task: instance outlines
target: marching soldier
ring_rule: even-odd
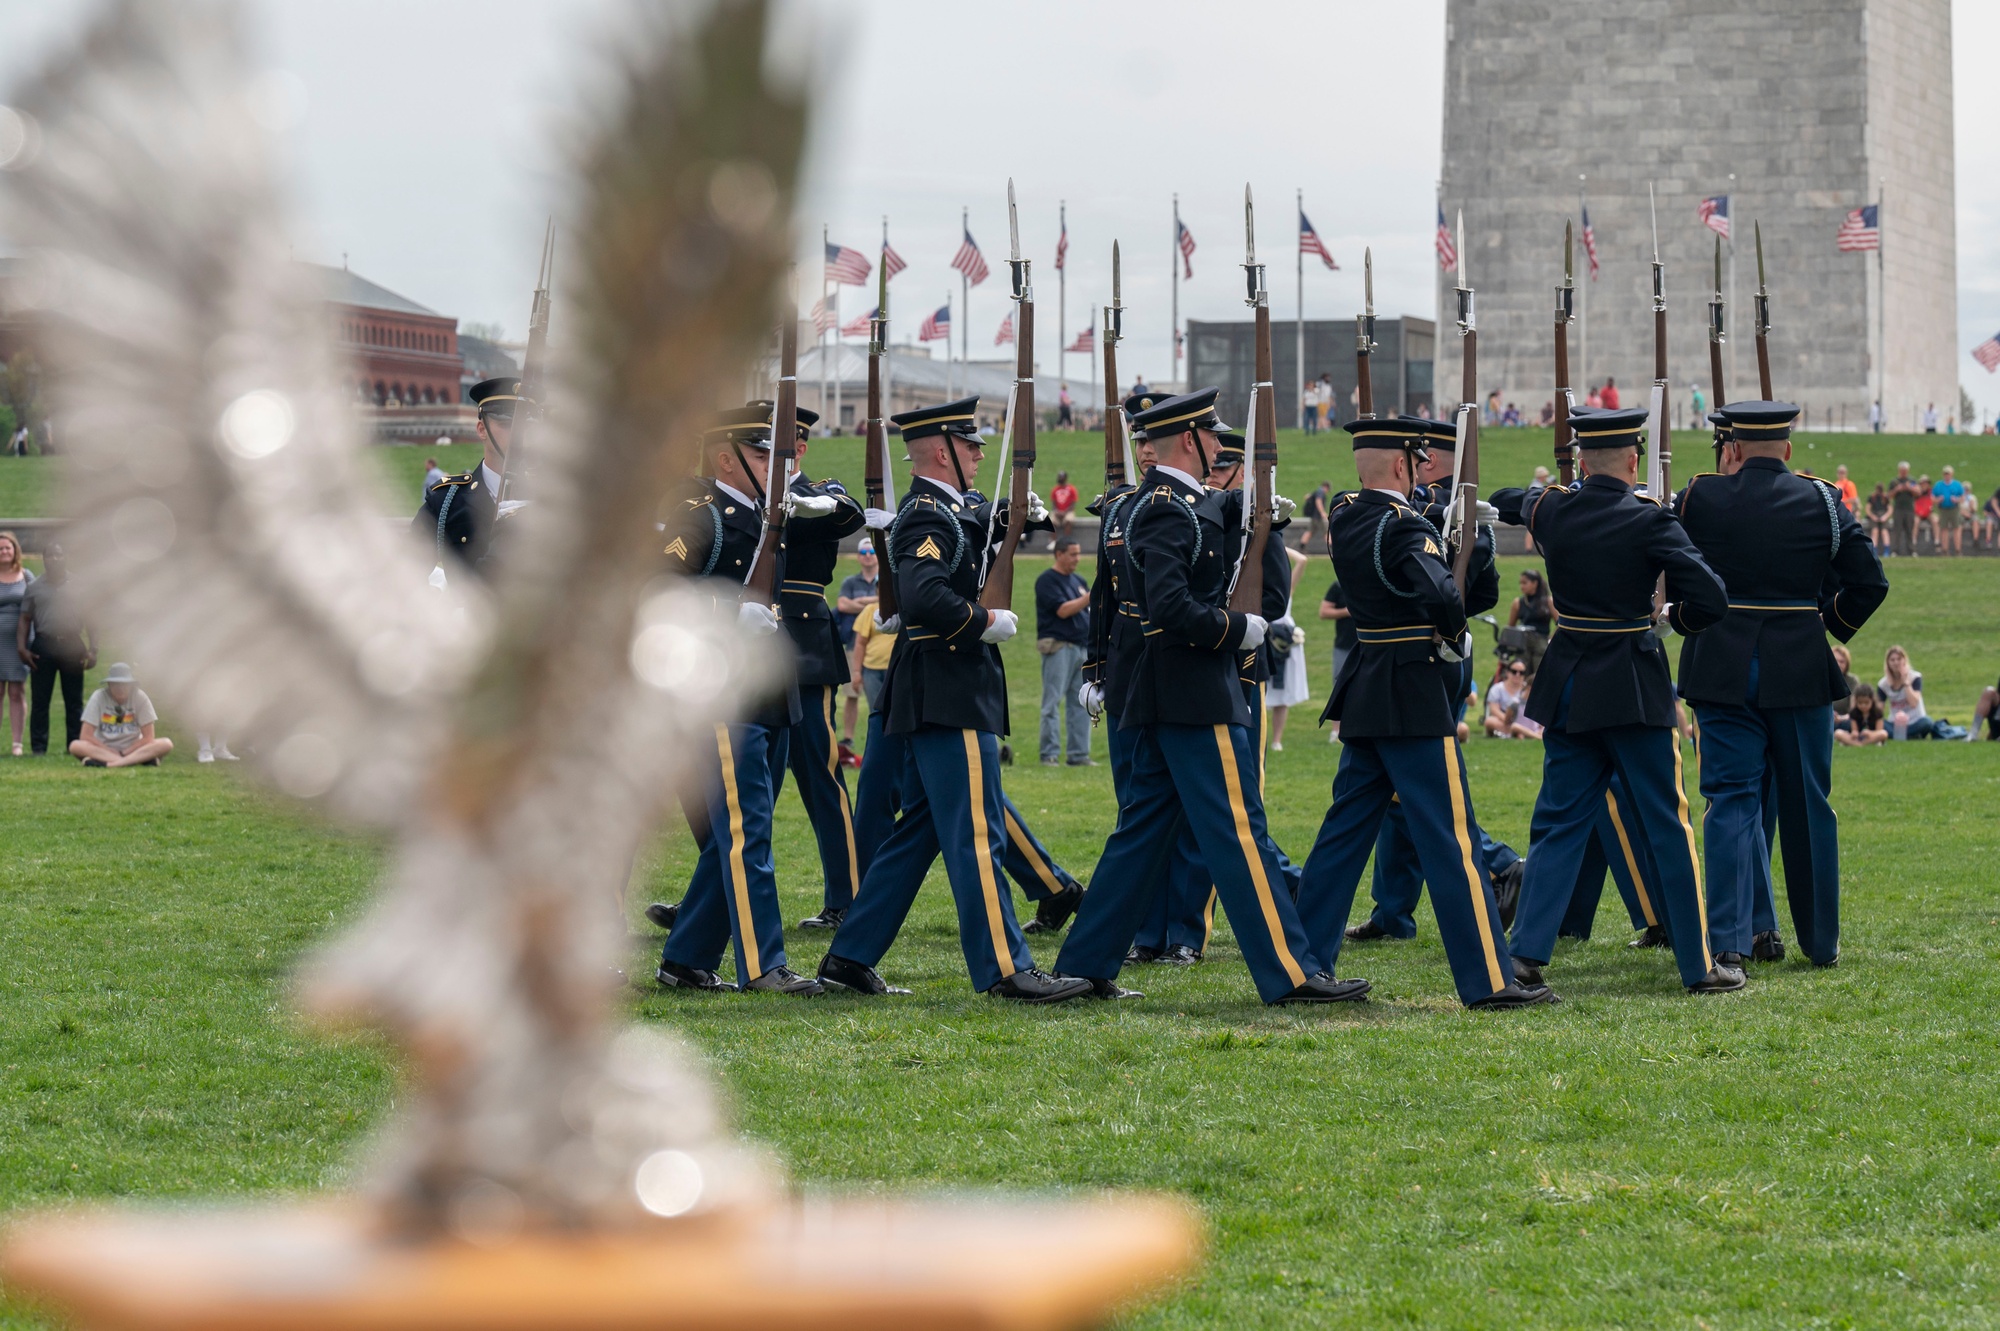
[[[1322,720],[1340,719],[1343,748],[1330,807],[1304,869],[1299,908],[1317,954],[1337,957],[1354,894],[1392,799],[1405,811],[1461,1002],[1476,1008],[1509,1008],[1557,1001],[1549,988],[1516,984],[1488,877],[1477,857],[1472,800],[1457,739],[1454,700],[1470,645],[1464,610],[1438,532],[1408,501],[1426,453],[1421,423],[1390,418],[1349,422],[1362,490],[1330,515],[1329,540],[1336,571],[1354,616],[1359,641],[1335,684]]]
[[[1492,498],[1503,520],[1526,526],[1547,560],[1550,586],[1559,600],[1559,628],[1542,662],[1528,715],[1544,725],[1544,776],[1531,825],[1532,850],[1511,941],[1516,975],[1525,983],[1538,983],[1577,887],[1579,871],[1616,772],[1656,866],[1656,883],[1682,981],[1691,994],[1721,993],[1744,988],[1743,971],[1710,952],[1708,922],[1685,792],[1672,682],[1655,627],[1651,598],[1663,572],[1674,630],[1693,636],[1721,619],[1727,608],[1727,591],[1665,507],[1635,493],[1646,410],[1571,410],[1585,477],[1574,489],[1500,490]]]
[[[800,715],[797,690],[789,686],[743,720],[715,726],[715,756],[706,805],[706,831],[697,826],[700,855],[655,976],[667,988],[715,991],[731,987],[716,974],[725,948],[734,942],[738,990],[763,990],[799,996],[819,995],[823,986],[787,967],[771,846],[774,759]],[[726,412],[702,440],[711,476],[696,480],[670,523],[665,551],[669,571],[702,580],[722,602],[736,602],[752,567],[763,526],[773,436],[769,411],[755,405]],[[775,636],[779,622],[769,606],[743,603],[738,616],[749,632]]]
[[[1264,1002],[1275,1004],[1361,1000],[1369,989],[1366,980],[1339,981],[1321,968],[1306,940],[1265,827],[1248,709],[1239,678],[1239,657],[1265,640],[1266,619],[1225,610],[1233,565],[1222,556],[1227,522],[1222,497],[1205,486],[1222,427],[1214,412],[1216,389],[1159,401],[1133,421],[1153,444],[1157,461],[1144,475],[1126,527],[1129,566],[1141,619],[1141,642],[1117,719],[1133,732],[1131,764],[1119,817],[1058,961],[1057,974],[1083,976],[1100,997],[1128,997],[1115,981],[1128,948],[1162,891],[1178,822],[1187,822]]]
[[[904,737],[908,751],[901,817],[870,863],[859,891],[818,969],[822,982],[863,994],[898,994],[873,969],[893,942],[929,869],[942,852],[957,905],[962,948],[976,989],[1029,1004],[1063,1001],[1091,991],[1088,981],[1059,979],[1034,968],[1000,870],[1008,837],[999,776],[999,743],[1007,728],[1006,683],[997,647],[1018,629],[1015,613],[979,606],[990,509],[967,504],[967,490],[984,452],[975,421],[976,397],[895,416],[912,459],[913,479],[889,535],[887,551],[902,623],[883,700],[888,735]]]
[[[1775,810],[1784,845],[1788,899],[1798,943],[1816,966],[1833,966],[1839,959],[1838,828],[1829,803],[1833,703],[1845,690],[1824,635],[1848,642],[1887,596],[1888,584],[1868,537],[1829,483],[1790,472],[1790,431],[1800,409],[1786,402],[1742,402],[1720,410],[1730,434],[1721,450],[1725,472],[1692,478],[1676,502],[1689,537],[1728,587],[1727,612],[1718,625],[1683,647],[1678,681],[1700,724],[1701,791],[1709,802],[1704,837],[1713,902],[1710,919],[1717,957],[1739,963],[1751,949],[1756,876],[1770,872],[1763,794],[1767,773],[1775,782]]]
[[[516,407],[527,400],[520,396],[520,380],[515,377],[490,378],[475,385],[468,394],[478,413],[474,429],[484,448],[480,464],[464,472],[448,476],[430,487],[411,530],[433,542],[438,566],[442,569],[446,552],[454,555],[468,568],[478,570],[488,556],[498,510],[498,494],[507,459]]]

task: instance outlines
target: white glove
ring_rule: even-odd
[[[894,635],[900,633],[902,626],[899,614],[889,616],[886,620],[877,620],[876,631],[886,635]]]
[[[990,619],[980,638],[981,642],[992,644],[1002,643],[1012,638],[1018,632],[1018,617],[1013,611],[1004,609],[989,610]]]
[[[1663,603],[1655,619],[1654,630],[1657,635],[1662,638],[1673,636],[1674,632],[1670,620],[1672,603]]]
[[[1490,525],[1496,522],[1499,516],[1497,510],[1488,501],[1476,500],[1474,513],[1477,525]],[[1455,533],[1458,519],[1458,502],[1455,498],[1445,509],[1445,525],[1447,532]]]
[[[1273,520],[1280,523],[1289,521],[1296,511],[1296,503],[1291,499],[1281,495],[1274,495],[1272,499],[1273,509]]]
[[[1469,659],[1473,650],[1471,633],[1467,629],[1456,642],[1441,642],[1438,648],[1439,654],[1448,662],[1459,663]]]
[[[1027,522],[1040,522],[1049,518],[1049,511],[1045,506],[1038,492],[1030,491],[1028,499],[1027,512]]]
[[[778,618],[768,604],[745,602],[739,606],[739,625],[755,636],[764,636],[776,632],[779,626]]]
[[[497,507],[496,520],[506,519],[524,507],[530,501],[518,499],[508,499],[500,502]]]
[[[1100,718],[1104,710],[1104,691],[1101,685],[1096,683],[1084,683],[1079,690],[1078,701],[1093,720]]]
[[[442,592],[447,588],[447,575],[441,564],[433,567],[428,578],[428,584],[432,589]]]
[[[1261,616],[1249,613],[1245,618],[1245,630],[1239,645],[1239,650],[1253,649],[1264,643],[1268,629],[1268,622]]]
[[[896,515],[893,511],[876,508],[866,508],[863,513],[866,526],[871,529],[881,531],[886,531],[893,525]]]
[[[833,513],[838,507],[838,500],[831,496],[803,494],[793,491],[787,491],[782,507],[788,518],[801,517],[821,517]]]

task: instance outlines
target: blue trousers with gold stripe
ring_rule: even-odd
[[[1837,820],[1830,805],[1832,707],[1779,708],[1696,703],[1700,723],[1701,790],[1710,803],[1704,821],[1704,840],[1714,897],[1711,926],[1716,950],[1749,953],[1760,885],[1769,883],[1771,853],[1765,828],[1774,814],[1783,845],[1788,902],[1799,947],[1816,963],[1829,964],[1839,953],[1839,868]],[[1754,659],[1747,695],[1755,696],[1757,669]],[[1774,783],[1774,798],[1766,808],[1766,774]]]
[[[1637,825],[1629,821],[1630,798],[1615,772],[1595,821],[1595,835],[1587,840],[1575,890],[1557,936],[1587,939],[1591,936],[1607,872],[1612,877],[1634,931],[1668,924],[1664,911],[1655,901],[1659,875],[1650,848]]]
[[[1684,785],[1680,739],[1674,728],[1629,725],[1572,733],[1557,725],[1544,732],[1544,777],[1531,823],[1531,850],[1511,942],[1515,954],[1537,963],[1546,962],[1574,897],[1587,843],[1598,835],[1599,818],[1608,813],[1607,795],[1614,772],[1629,798],[1620,805],[1619,818],[1628,828],[1634,824],[1653,854],[1657,910],[1663,910],[1683,984],[1698,984],[1712,969],[1708,914]]]
[[[1374,903],[1370,919],[1392,937],[1406,939],[1416,935],[1414,912],[1421,897],[1424,881],[1420,862],[1400,801],[1392,802],[1376,840],[1370,895]],[[1521,858],[1512,848],[1491,838],[1475,823],[1475,845],[1489,878],[1502,872]]]
[[[899,739],[907,744],[908,777],[902,788],[902,812],[892,832],[874,853],[853,904],[828,949],[836,956],[874,967],[893,943],[931,866],[942,853],[957,909],[962,947],[974,987],[982,992],[1033,964],[1002,878],[1007,813],[999,783],[999,737],[988,732],[926,726]]]
[[[903,804],[903,790],[910,777],[908,736],[888,734],[880,714],[870,714],[854,813],[858,862],[861,875],[865,876],[876,853],[891,833]],[[1078,885],[1076,879],[1063,868],[1037,838],[1020,811],[1002,791],[1007,837],[1003,868],[1030,901],[1040,901]]]
[[[773,807],[771,773],[774,761],[782,766],[786,732],[752,724],[716,725],[716,767],[711,774],[708,801],[708,833],[673,930],[663,948],[662,959],[706,970],[718,970],[725,949],[733,940],[739,986],[786,962],[771,845]]]
[[[1329,810],[1305,866],[1299,908],[1316,954],[1331,967],[1337,955],[1360,880],[1393,798],[1403,806],[1459,996],[1467,1005],[1492,996],[1512,982],[1511,966],[1488,877],[1478,858],[1472,802],[1462,756],[1455,737],[1365,739],[1345,737]]]
[[[801,688],[802,717],[790,729],[788,752],[781,757],[774,749],[773,794],[782,792],[787,765],[797,779],[799,794],[814,831],[825,877],[823,903],[826,908],[844,909],[851,903],[860,873],[854,818],[839,757],[833,718],[837,689],[831,686]]]
[[[1280,866],[1266,831],[1252,732],[1243,727],[1160,724],[1136,727],[1125,800],[1081,908],[1055,964],[1064,973],[1107,979],[1117,976],[1130,945],[1167,886],[1166,868],[1181,820],[1189,826],[1261,997],[1267,1002],[1280,998],[1319,970],[1283,881]]]

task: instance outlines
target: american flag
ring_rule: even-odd
[[[823,296],[812,308],[810,315],[817,334],[822,336],[834,325],[835,317],[827,299]]]
[[[996,334],[994,346],[1015,343],[1014,323],[1011,310],[1004,319]]]
[[[917,340],[925,342],[949,339],[951,314],[950,306],[941,307],[925,319],[920,328]]]
[[[1730,238],[1730,197],[1726,195],[1704,198],[1698,206],[1698,217],[1712,230],[1725,239]]]
[[[886,278],[891,279],[907,267],[906,262],[894,251],[885,238],[883,243],[881,260]]]
[[[2000,332],[1972,349],[1972,355],[1990,374],[2000,368]]]
[[[1337,270],[1338,266],[1333,257],[1326,248],[1302,209],[1299,216],[1300,232],[1300,254],[1315,254],[1322,258],[1327,268]]]
[[[840,337],[853,337],[870,336],[872,332],[871,324],[875,317],[875,310],[871,311],[852,320],[840,328]]]
[[[1582,243],[1587,255],[1590,279],[1594,280],[1598,277],[1599,263],[1593,229],[1586,204],[1581,209],[1582,217],[1582,228],[1581,235]]]
[[[1861,252],[1878,250],[1881,244],[1878,205],[1865,205],[1848,212],[1837,233],[1837,249],[1842,252]]]
[[[1068,245],[1066,217],[1062,220],[1058,243],[1055,254],[1054,266],[1057,271],[1065,269],[1066,255]]]
[[[1176,218],[1178,245],[1184,267],[1184,278],[1192,279],[1191,257],[1197,247],[1189,229]]]
[[[980,285],[987,277],[990,271],[975,241],[966,228],[961,245],[949,267],[962,272],[966,277],[970,285]]]
[[[1073,344],[1066,348],[1066,352],[1072,353],[1095,354],[1095,325],[1087,327],[1079,333]]]
[[[842,285],[865,285],[872,270],[872,265],[861,252],[848,247],[827,243],[825,247],[826,280]]]
[[[1456,272],[1458,257],[1455,242],[1440,203],[1438,208],[1436,237],[1435,246],[1441,270],[1445,272]]]

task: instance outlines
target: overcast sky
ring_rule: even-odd
[[[980,4],[914,0],[833,0],[817,7],[830,37],[801,258],[828,224],[834,241],[874,254],[886,212],[893,244],[910,266],[892,285],[899,342],[960,286],[951,268],[962,207],[994,273],[970,298],[972,356],[1003,356],[992,341],[1005,312],[1006,177],[1018,184],[1024,253],[1034,259],[1043,348],[1053,348],[1057,284],[1052,262],[1060,203],[1068,201],[1070,337],[1108,296],[1110,242],[1123,242],[1128,337],[1120,369],[1167,379],[1173,194],[1198,245],[1180,303],[1183,318],[1241,318],[1242,185],[1253,184],[1277,317],[1294,314],[1293,191],[1342,267],[1335,273],[1308,259],[1306,317],[1349,317],[1359,307],[1362,246],[1374,246],[1378,313],[1432,316],[1432,210],[1440,147],[1443,0],[1238,0],[1025,0]],[[558,127],[617,0],[250,0],[266,59],[301,80],[304,112],[285,142],[299,209],[298,254],[353,269],[440,312],[522,333],[543,218],[563,187]],[[1954,0],[1959,228],[1960,378],[1990,414],[2000,410],[2000,384],[1965,353],[2000,327],[2000,152],[1983,128],[2000,120],[2000,81],[1976,73],[1978,56],[2000,49],[2000,4]],[[0,94],[93,7],[85,0],[0,0]],[[847,288],[842,314],[860,313],[873,294]]]

